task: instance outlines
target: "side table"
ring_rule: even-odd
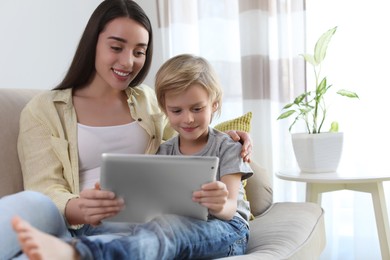
[[[338,172],[322,173],[306,173],[298,171],[281,171],[276,173],[277,177],[284,180],[302,182],[306,182],[306,201],[321,204],[321,197],[322,193],[327,192],[341,190],[348,190],[371,193],[375,213],[376,223],[380,246],[382,259],[390,259],[390,233],[388,216],[383,186],[383,181],[390,181],[390,174],[381,176],[371,175],[367,174],[363,176],[362,174],[354,175],[352,174],[344,175]]]

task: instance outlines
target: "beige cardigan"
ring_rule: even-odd
[[[22,111],[20,121],[20,129],[18,141],[18,152],[23,174],[24,186],[25,190],[33,190],[44,193],[52,199],[62,214],[64,214],[66,204],[71,199],[77,197],[80,191],[79,182],[79,175],[77,133],[77,118],[72,102],[72,89],[47,91],[33,98]],[[152,154],[157,151],[162,139],[166,140],[173,136],[173,131],[168,126],[164,131],[167,121],[158,106],[154,91],[145,85],[126,89],[131,116],[146,130],[150,137],[146,152]]]

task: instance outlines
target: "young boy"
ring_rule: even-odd
[[[178,132],[178,136],[169,140],[161,145],[158,154],[177,155],[216,156],[220,158],[217,182],[204,185],[201,191],[194,192],[193,199],[209,209],[209,213],[214,217],[223,220],[230,220],[235,215],[247,225],[250,213],[248,202],[244,200],[244,191],[241,180],[248,178],[252,175],[252,171],[240,156],[241,144],[233,141],[227,135],[209,127],[215,113],[219,114],[221,110],[222,91],[215,73],[211,66],[205,59],[191,55],[183,54],[172,58],[163,64],[156,76],[155,90],[159,106],[167,116],[171,127]],[[226,199],[217,197],[223,192],[229,193]]]
[[[232,140],[229,136],[214,129],[209,126],[214,114],[220,112],[222,92],[215,74],[208,62],[203,58],[190,55],[180,55],[170,59],[161,67],[156,76],[156,92],[158,101],[161,108],[167,116],[172,127],[178,132],[178,136],[162,144],[157,154],[178,155],[218,156],[220,160],[217,181],[204,184],[199,191],[193,192],[193,201],[207,207],[209,211],[208,222],[186,217],[171,215],[158,217],[145,224],[129,224],[129,233],[113,234],[108,237],[83,237],[65,242],[55,237],[43,233],[32,227],[21,219],[15,218],[13,226],[17,232],[24,252],[29,256],[38,259],[59,258],[69,259],[206,259],[243,254],[246,250],[249,233],[249,227],[248,223],[250,214],[249,203],[244,200],[244,190],[241,181],[249,177],[253,174],[248,164],[243,162],[240,154],[241,150],[241,144]]]

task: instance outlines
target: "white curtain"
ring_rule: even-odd
[[[274,172],[283,169],[297,169],[288,128],[290,122],[276,120],[283,106],[306,88],[305,64],[299,54],[313,51],[315,40],[326,30],[338,25],[338,30],[329,47],[323,72],[336,88],[344,88],[358,92],[362,100],[343,103],[337,99],[327,101],[337,108],[329,111],[329,115],[339,121],[341,131],[345,132],[344,150],[340,170],[354,169],[368,159],[360,154],[371,156],[369,161],[386,161],[390,139],[382,133],[387,133],[388,125],[386,105],[390,90],[387,77],[389,68],[383,61],[389,61],[389,38],[386,33],[390,18],[386,1],[376,0],[369,2],[362,0],[306,0],[156,0],[159,8],[160,31],[163,36],[164,60],[180,53],[192,53],[207,58],[216,69],[224,88],[224,98],[222,116],[215,123],[238,116],[248,111],[253,111],[251,136],[254,144],[254,158],[268,170],[274,186],[274,201],[304,201],[305,184],[287,182],[275,178]],[[381,259],[371,199],[369,195],[350,191],[339,191],[324,194],[322,206],[325,210],[327,245],[321,259]],[[375,137],[363,138],[366,133],[372,133],[373,129]],[[308,88],[311,88],[310,77],[308,70]],[[373,139],[380,146],[372,144]]]

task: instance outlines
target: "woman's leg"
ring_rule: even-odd
[[[14,216],[18,216],[28,221],[33,226],[40,230],[58,237],[70,237],[70,234],[67,229],[66,225],[62,216],[50,198],[40,193],[31,191],[24,191],[15,194],[3,197],[0,200],[0,228],[1,232],[0,239],[0,259],[10,259],[19,253],[21,250],[15,233],[11,225],[11,221]]]
[[[245,223],[238,218],[234,218],[232,221],[226,222],[214,219],[207,222],[186,218],[174,216],[158,218],[145,224],[135,226],[132,232],[128,234],[111,234],[110,237],[117,236],[109,242],[100,239],[104,236],[82,237],[75,243],[73,247],[52,236],[48,236],[30,228],[25,231],[22,229],[18,232],[25,237],[24,233],[28,234],[28,243],[39,249],[24,252],[28,255],[33,253],[43,258],[49,256],[53,257],[53,253],[67,252],[76,253],[83,259],[189,259],[212,258],[241,254],[245,253],[249,231]]]

